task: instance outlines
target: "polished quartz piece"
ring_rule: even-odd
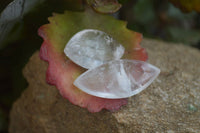
[[[72,61],[81,66],[87,69],[93,68],[112,60],[117,60],[121,58],[123,56],[124,52],[124,47],[119,43],[111,37],[106,33],[98,30],[90,29],[85,29],[75,34],[69,41],[66,46],[64,50],[64,52]]]
[[[91,95],[104,98],[115,99],[126,98],[134,95],[137,94],[149,86],[153,81],[159,74],[160,73],[160,69],[146,62],[134,60],[114,60],[97,67],[89,70],[84,73],[75,80],[74,85],[83,91]]]

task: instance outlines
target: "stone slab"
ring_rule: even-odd
[[[143,39],[142,46],[146,48],[149,55],[149,62],[154,65],[160,68],[161,72],[158,78],[144,91],[137,95],[130,98],[129,99],[128,105],[122,107],[119,111],[111,112],[104,110],[98,113],[91,113],[84,109],[77,106],[73,105],[67,100],[61,97],[56,87],[48,85],[45,80],[45,74],[47,67],[47,63],[39,59],[38,51],[30,59],[30,60],[24,69],[23,73],[29,84],[28,88],[23,92],[21,96],[14,104],[10,116],[10,125],[9,129],[10,133],[72,133],[120,133],[151,132],[165,132],[169,133],[182,132],[187,132],[196,133],[200,132],[200,51],[190,47],[179,44],[173,44],[155,40]]]

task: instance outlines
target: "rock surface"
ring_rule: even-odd
[[[149,62],[154,65],[160,68],[161,72],[158,78],[144,91],[139,94],[129,98],[128,105],[124,106],[117,112],[111,112],[104,110],[98,113],[89,113],[87,110],[71,104],[68,100],[62,98],[57,89],[53,86],[48,85],[45,81],[45,74],[47,66],[46,62],[40,60],[37,52],[31,57],[23,72],[29,84],[28,90],[27,88],[18,100],[14,104],[10,116],[10,127],[9,129],[10,133],[67,133],[123,133],[146,132],[165,132],[169,133],[178,132],[200,132],[200,55],[200,51],[193,48],[181,45],[171,44],[154,40],[144,39],[142,44],[147,50],[149,54]]]

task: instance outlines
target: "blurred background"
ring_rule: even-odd
[[[7,131],[9,120],[9,112],[14,101],[19,97],[21,93],[28,85],[22,74],[22,70],[29,58],[35,51],[39,49],[42,43],[42,39],[37,34],[37,29],[42,25],[48,23],[47,17],[52,15],[53,12],[63,13],[64,10],[82,10],[81,0],[17,0],[0,0],[0,10],[1,14],[0,19],[0,85],[0,133],[6,133]],[[123,6],[114,16],[119,19],[128,21],[128,28],[141,33],[147,38],[157,39],[172,42],[180,43],[200,49],[200,14],[194,11],[188,13],[184,13],[167,0],[118,0]]]

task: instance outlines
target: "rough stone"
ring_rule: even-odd
[[[159,76],[146,90],[141,92],[141,93],[130,98],[128,104],[116,112],[111,112],[104,110],[98,113],[89,113],[87,110],[71,104],[68,100],[62,98],[57,89],[53,86],[48,85],[45,81],[45,72],[48,64],[40,60],[37,52],[31,57],[23,72],[30,86],[23,92],[21,96],[14,104],[10,116],[10,125],[9,129],[10,133],[21,133],[25,132],[34,133],[84,133],[123,133],[146,132],[193,132],[195,133],[200,132],[200,57],[200,51],[196,49],[187,46],[167,43],[160,41],[145,39],[143,41],[143,45],[147,50],[149,54],[149,62],[160,68],[161,72]]]

